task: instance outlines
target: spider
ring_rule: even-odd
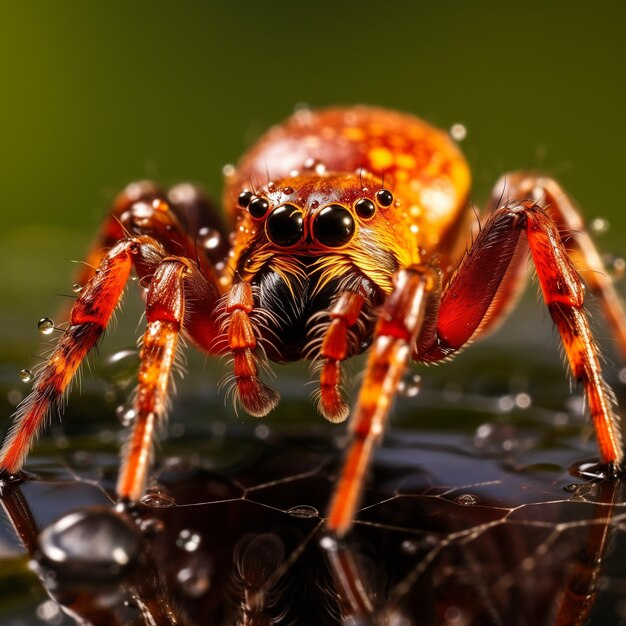
[[[626,315],[577,210],[555,180],[523,171],[506,175],[495,186],[478,230],[469,203],[470,175],[465,159],[447,134],[410,115],[375,108],[359,107],[300,112],[265,134],[227,175],[224,199],[232,234],[224,232],[217,212],[192,185],[181,185],[165,193],[149,182],[134,183],[119,195],[77,281],[82,287],[54,351],[36,376],[32,392],[18,408],[0,453],[0,476],[5,484],[19,475],[27,453],[51,410],[59,405],[81,362],[102,336],[133,269],[146,289],[146,322],[134,406],[136,415],[124,450],[116,493],[121,503],[134,503],[141,497],[149,470],[154,435],[166,416],[172,369],[182,336],[206,353],[232,356],[232,375],[228,382],[236,404],[252,416],[264,416],[276,406],[279,396],[260,376],[267,363],[311,358],[318,371],[317,409],[330,422],[342,422],[351,413],[342,388],[342,361],[369,349],[364,378],[350,421],[350,442],[328,513],[327,531],[340,538],[350,529],[374,447],[381,438],[398,385],[410,361],[433,363],[451,359],[466,345],[494,328],[513,306],[525,281],[529,249],[547,307],[561,337],[573,377],[582,383],[597,437],[601,461],[615,473],[623,458],[615,400],[601,373],[600,358],[584,308],[584,287],[579,272],[584,270],[590,290],[598,296],[622,354],[626,356]]]

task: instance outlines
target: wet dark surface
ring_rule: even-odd
[[[96,624],[287,624],[318,625],[347,623],[412,625],[626,625],[626,484],[578,475],[571,467],[595,460],[595,444],[580,437],[586,428],[578,395],[571,396],[558,364],[538,358],[533,366],[503,367],[508,355],[486,350],[464,363],[420,372],[426,381],[420,391],[409,376],[383,447],[378,450],[356,524],[344,543],[335,546],[323,537],[323,518],[341,456],[344,427],[323,424],[307,401],[302,372],[287,370],[278,378],[284,400],[276,416],[266,422],[234,417],[213,391],[193,391],[194,375],[185,385],[160,449],[152,483],[137,510],[116,514],[112,497],[118,465],[117,448],[122,429],[113,418],[124,384],[102,385],[99,377],[72,401],[63,432],[57,427],[37,447],[27,466],[35,476],[5,496],[3,518],[12,517],[32,559],[16,538],[16,531],[5,520],[0,531],[0,623],[10,626],[75,623],[59,606]],[[372,610],[369,620],[358,616],[359,593]],[[612,382],[623,401],[623,389],[615,370]]]

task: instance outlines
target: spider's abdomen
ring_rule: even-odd
[[[393,193],[395,200],[395,218],[401,228],[419,230],[421,234],[419,244],[428,251],[434,250],[454,226],[460,212],[466,205],[470,181],[469,169],[461,153],[446,133],[411,115],[369,107],[355,107],[347,109],[301,110],[283,123],[267,132],[240,161],[234,173],[228,177],[225,201],[234,224],[238,214],[237,199],[242,190],[251,187],[262,189],[269,183],[303,173],[368,173]]]

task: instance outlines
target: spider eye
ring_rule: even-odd
[[[302,213],[298,207],[290,204],[286,204],[273,210],[268,219],[266,225],[266,231],[269,238],[273,243],[281,247],[289,247],[295,244],[302,239],[304,229]]]
[[[263,218],[269,209],[269,205],[268,201],[263,198],[259,197],[255,197],[249,202],[248,209],[249,214],[255,219],[259,219]]]
[[[253,197],[253,195],[251,191],[243,191],[238,197],[238,205],[242,208],[247,208],[249,205]]]
[[[348,243],[354,234],[355,226],[354,219],[347,209],[339,205],[331,204],[320,211],[315,218],[313,225],[313,230],[315,239],[324,245],[333,248],[342,246]]]
[[[380,189],[376,194],[376,199],[380,206],[385,207],[389,207],[393,202],[393,196],[390,191],[385,189]]]
[[[354,206],[356,212],[358,216],[364,219],[370,219],[374,215],[376,208],[374,203],[370,199],[364,198],[357,201]]]

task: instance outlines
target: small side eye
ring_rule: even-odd
[[[372,218],[376,210],[375,204],[371,200],[366,198],[363,198],[355,202],[354,208],[358,216],[365,220]]]
[[[264,217],[269,209],[269,205],[268,201],[263,198],[259,197],[254,197],[249,203],[248,207],[248,211],[251,216],[256,219],[260,219]]]
[[[389,190],[385,189],[380,189],[376,194],[376,199],[379,205],[383,207],[388,207],[392,204],[394,199],[392,194]]]
[[[251,191],[243,191],[238,197],[238,205],[242,208],[247,208],[249,205],[253,197],[253,195]]]

